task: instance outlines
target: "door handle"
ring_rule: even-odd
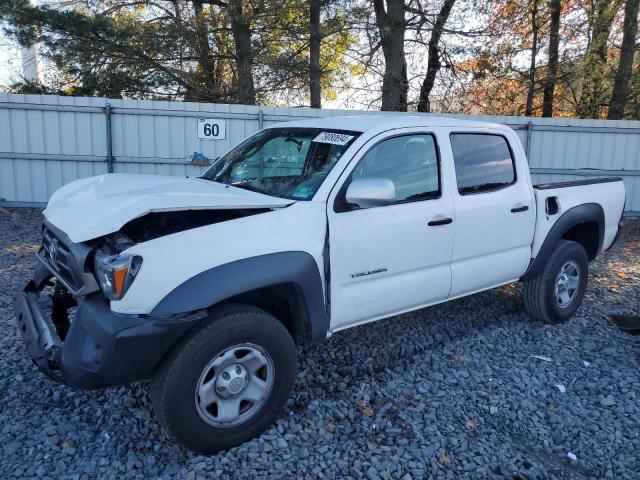
[[[453,220],[452,218],[440,218],[442,219],[433,220],[429,221],[428,224],[430,226],[437,226],[450,224],[454,221]]]
[[[512,208],[511,211],[513,213],[523,212],[528,210],[530,208],[526,205],[518,207],[516,207]]]

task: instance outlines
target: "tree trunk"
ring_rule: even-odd
[[[555,85],[557,77],[559,56],[559,32],[561,13],[561,0],[550,0],[549,4],[550,14],[549,48],[548,59],[547,74],[543,92],[543,104],[542,117],[553,117],[553,105]]]
[[[235,47],[235,57],[237,69],[238,81],[238,103],[243,104],[252,105],[256,105],[256,96],[252,71],[253,55],[251,40],[252,31],[250,25],[250,20],[244,12],[242,0],[229,0],[228,4],[231,18],[231,26]]]
[[[531,51],[531,57],[529,73],[529,81],[525,112],[525,116],[531,116],[533,112],[533,104],[536,82],[536,58],[538,51],[538,29],[539,29],[537,21],[538,9],[538,0],[533,0],[531,15],[532,38]]]
[[[430,94],[434,84],[436,76],[441,66],[440,59],[440,53],[439,44],[444,28],[454,4],[456,0],[445,0],[440,10],[436,19],[428,46],[428,58],[427,71],[421,87],[418,107],[418,111],[423,112],[431,112],[430,98]]]
[[[594,7],[595,11],[591,15],[590,21],[592,32],[591,42],[586,52],[583,69],[584,75],[581,95],[576,111],[579,118],[596,118],[602,103],[602,95],[604,88],[608,41],[614,17],[620,5],[619,0],[598,0]]]
[[[381,111],[407,111],[407,101],[408,87],[407,68],[404,49],[404,43],[406,26],[404,0],[386,0],[387,9],[383,0],[373,0],[376,19],[381,39],[381,44],[385,61],[385,70],[383,78]]]
[[[209,34],[207,22],[203,13],[203,0],[192,0],[195,16],[197,43],[197,55],[198,59],[197,72],[204,88],[202,92],[197,96],[199,101],[207,101],[216,102],[220,101],[220,97],[217,84],[215,78],[215,66],[209,41]]]
[[[320,20],[321,0],[310,0],[309,5],[309,13],[310,35],[309,39],[310,45],[309,79],[310,99],[310,108],[321,108],[321,75],[320,52],[321,45]]]
[[[638,15],[640,4],[640,0],[627,0],[625,6],[624,29],[623,38],[619,62],[615,77],[615,81],[609,108],[608,119],[614,120],[623,118],[629,90],[629,83],[631,78],[633,63],[635,52],[635,41],[638,30]]]

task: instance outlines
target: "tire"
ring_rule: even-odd
[[[557,247],[548,260],[542,272],[534,278],[523,283],[523,299],[525,307],[530,316],[549,324],[558,324],[567,321],[579,307],[584,296],[588,280],[588,259],[585,249],[578,243],[566,240],[560,240]],[[577,272],[577,278],[571,273],[574,268]]]
[[[212,311],[203,324],[192,331],[173,348],[152,379],[151,398],[154,410],[159,422],[168,434],[184,447],[205,454],[213,453],[239,445],[258,435],[273,422],[283,409],[292,389],[296,374],[296,347],[290,333],[275,317],[255,307],[243,305],[228,305]],[[244,395],[252,397],[249,401]]]

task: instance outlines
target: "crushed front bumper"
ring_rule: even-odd
[[[58,370],[60,366],[62,343],[49,318],[43,312],[38,302],[38,295],[27,286],[24,290],[16,295],[14,307],[19,329],[27,351],[38,368],[49,377],[57,381],[61,381]]]
[[[108,302],[99,292],[76,298],[77,308],[68,325],[62,325],[54,320],[43,304],[43,288],[51,278],[45,267],[39,264],[34,278],[15,298],[14,307],[20,333],[27,351],[35,364],[51,379],[82,389],[102,388],[150,378],[167,352],[187,331],[204,316],[203,311],[188,315],[154,318],[143,315],[112,313]]]

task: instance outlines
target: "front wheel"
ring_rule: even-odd
[[[214,311],[201,327],[191,333],[176,346],[153,378],[151,393],[154,410],[162,427],[183,446],[202,453],[212,453],[238,445],[256,436],[269,426],[285,406],[295,380],[296,368],[296,347],[288,331],[276,318],[257,308],[241,305],[230,305]]]
[[[573,315],[580,305],[584,296],[588,279],[588,259],[585,249],[578,243],[566,240],[561,240],[542,271],[539,275],[523,283],[523,299],[526,310],[533,317],[547,323],[556,324],[566,321]]]

